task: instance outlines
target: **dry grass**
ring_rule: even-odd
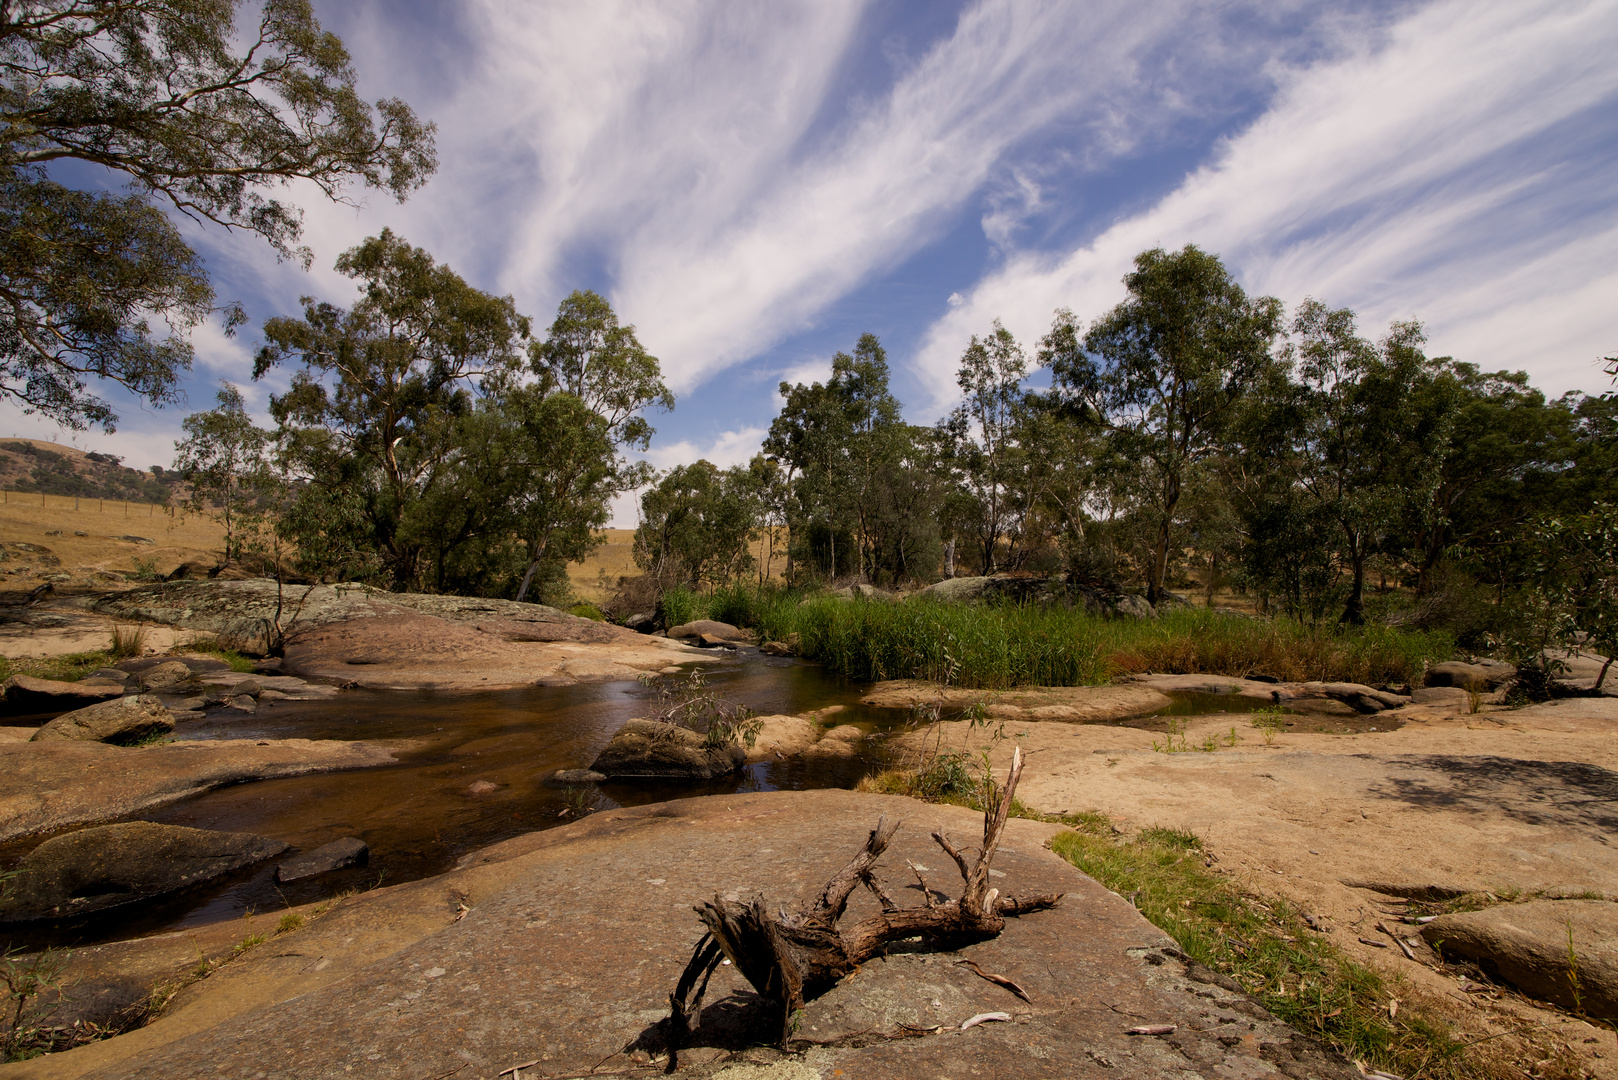
[[[36,555],[15,551],[0,564],[0,580],[16,588],[30,587],[50,574],[69,573],[73,583],[108,587],[109,583],[95,577],[97,570],[132,576],[140,570],[137,561],[165,574],[187,560],[216,560],[223,547],[224,529],[210,516],[176,513],[171,518],[166,508],[140,503],[125,503],[57,496],[0,492],[0,544],[24,542],[45,547],[60,565],[51,566]],[[155,540],[151,545],[116,539],[127,534]],[[29,574],[10,573],[21,564],[32,568]]]

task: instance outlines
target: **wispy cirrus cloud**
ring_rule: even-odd
[[[1512,3],[1440,3],[1424,7],[1377,34],[1353,41],[1347,56],[1275,71],[1280,86],[1272,106],[1167,196],[1065,252],[1023,252],[983,279],[930,327],[913,363],[934,386],[953,368],[969,336],[999,317],[1026,341],[1039,337],[1060,305],[1092,318],[1123,297],[1120,279],[1139,250],[1193,243],[1221,254],[1250,289],[1294,301],[1310,295],[1359,310],[1369,331],[1392,317],[1426,319],[1434,350],[1493,367],[1527,367],[1554,389],[1593,384],[1590,358],[1611,347],[1611,321],[1593,297],[1618,295],[1618,194],[1610,185],[1610,164],[1618,155],[1608,119],[1618,101],[1618,72],[1609,61],[1618,45],[1618,21],[1606,3]]]

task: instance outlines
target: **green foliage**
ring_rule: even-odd
[[[278,457],[298,486],[297,500],[281,520],[281,533],[298,546],[302,559],[322,571],[354,570],[357,577],[384,575],[391,586],[403,590],[422,583],[435,540],[441,549],[444,540],[431,511],[446,504],[466,506],[468,492],[458,491],[456,464],[475,390],[493,385],[518,367],[520,341],[528,336],[529,321],[517,313],[511,297],[496,297],[473,288],[446,266],[385,230],[338,257],[336,269],[359,282],[362,298],[349,310],[305,297],[303,319],[272,318],[263,326],[266,343],[255,360],[255,379],[284,362],[298,365],[288,392],[271,398],[271,412],[280,425]]]
[[[641,523],[635,534],[633,554],[637,565],[660,582],[682,582],[697,588],[704,582],[729,583],[749,573],[754,561],[748,547],[755,535],[761,512],[751,472],[743,466],[722,471],[704,459],[689,465],[675,467],[641,497]]]
[[[251,673],[258,662],[235,650],[227,648],[214,639],[204,638],[197,638],[184,645],[180,651],[187,653],[200,653],[214,656],[228,664],[233,671]]]
[[[725,700],[707,686],[703,673],[698,669],[679,677],[643,677],[642,683],[655,691],[655,717],[663,722],[703,734],[705,746],[716,747],[734,744],[752,749],[763,722],[746,707]]]
[[[93,651],[33,659],[10,659],[0,656],[0,682],[13,675],[27,675],[40,678],[64,681],[77,681],[94,671],[110,666],[120,659],[107,651]]]
[[[107,652],[109,657],[120,660],[140,655],[144,651],[146,627],[143,623],[128,627],[114,625],[112,632],[112,642]]]
[[[1273,297],[1249,299],[1217,257],[1190,245],[1173,254],[1158,248],[1136,256],[1134,271],[1123,278],[1130,297],[1099,319],[1080,341],[1077,319],[1062,310],[1041,345],[1040,362],[1052,366],[1055,395],[1105,425],[1122,459],[1136,463],[1136,495],[1149,516],[1154,534],[1146,576],[1148,601],[1156,604],[1164,592],[1178,506],[1190,471],[1222,449],[1225,431],[1244,395],[1265,375],[1271,365],[1270,346],[1282,329],[1282,304]]]
[[[192,349],[184,333],[212,310],[213,294],[199,260],[155,203],[165,203],[190,218],[257,233],[284,256],[303,257],[299,209],[263,193],[265,188],[302,180],[336,200],[353,181],[403,197],[435,169],[431,128],[398,99],[369,105],[356,94],[353,69],[340,39],[322,29],[305,0],[265,3],[256,21],[237,26],[238,3],[209,0],[34,0],[0,12],[0,117],[6,137],[0,166],[0,287],[8,299],[0,325],[0,392],[68,427],[111,426],[116,418],[105,400],[86,391],[85,379],[112,381],[152,404],[174,401],[176,372],[190,365]],[[125,174],[133,195],[74,191],[45,176],[46,165],[71,159]],[[160,340],[146,323],[155,313],[177,332]]]
[[[1028,370],[1021,344],[997,320],[987,338],[972,337],[961,359],[956,380],[966,399],[942,424],[951,458],[970,507],[965,517],[985,574],[997,570],[1002,542],[1009,540],[1014,552],[1022,519],[1027,510],[1027,491],[1015,482],[1025,470],[1024,447],[1016,437],[1021,417],[1022,395],[1019,387]]]
[[[223,382],[213,411],[191,414],[182,422],[188,438],[176,442],[175,468],[192,487],[186,506],[197,513],[218,509],[225,531],[225,559],[240,559],[247,540],[264,529],[266,513],[274,506],[278,485],[266,456],[273,435],[255,426],[246,412],[244,398],[235,386]]]
[[[1276,736],[1286,730],[1285,712],[1280,706],[1271,706],[1254,710],[1250,715],[1250,725],[1261,732],[1266,745],[1273,745]]]
[[[595,604],[584,602],[572,606],[569,610],[570,614],[600,622],[606,621],[606,616]]]

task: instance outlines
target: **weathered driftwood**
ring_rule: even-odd
[[[827,883],[817,898],[804,912],[769,915],[762,896],[741,903],[718,896],[695,909],[708,931],[698,943],[670,999],[669,1047],[671,1067],[696,1026],[710,976],[727,957],[763,998],[779,1010],[780,1041],[785,1044],[796,1011],[894,942],[921,936],[943,948],[996,937],[1005,927],[1005,916],[1051,908],[1063,894],[1024,897],[1004,896],[989,886],[991,864],[1007,820],[1024,761],[1018,748],[996,805],[985,811],[983,843],[974,860],[966,857],[939,828],[930,835],[957,866],[965,885],[960,899],[940,901],[912,863],[926,902],[921,907],[899,908],[874,875],[875,867],[902,823],[880,819],[860,852]],[[863,885],[879,903],[881,912],[847,927],[838,927],[852,893]]]

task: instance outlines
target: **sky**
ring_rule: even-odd
[[[222,379],[237,384],[260,419],[290,373],[250,378],[261,321],[298,312],[300,295],[351,304],[355,284],[331,268],[338,254],[387,226],[484,289],[511,297],[542,329],[572,289],[600,291],[661,363],[677,408],[654,415],[653,465],[748,460],[780,407],[778,383],[824,379],[832,357],[870,330],[884,342],[907,420],[930,424],[956,403],[955,370],[968,341],[1001,320],[1032,354],[1059,307],[1088,324],[1124,298],[1122,279],[1139,251],[1195,244],[1219,255],[1248,292],[1353,308],[1369,337],[1397,319],[1423,322],[1430,352],[1494,369],[1524,370],[1548,394],[1606,389],[1599,359],[1618,350],[1618,2],[1528,0],[1142,3],[1137,0],[868,1],[854,0],[553,0],[316,0],[320,19],[349,45],[364,97],[401,97],[438,126],[439,173],[403,204],[371,191],[342,206],[295,188],[315,262],[307,273],[253,238],[185,225],[224,299],[241,302],[252,321],[233,338],[200,326],[184,403],[159,410],[110,392],[121,418],[116,433],[70,433],[0,403],[0,433],[51,439],[167,466],[185,413],[208,408]],[[623,498],[613,524],[634,526],[635,500]]]

